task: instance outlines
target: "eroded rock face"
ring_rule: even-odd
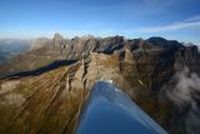
[[[119,73],[119,69],[113,67],[117,67],[117,56],[112,56],[101,54],[101,55],[95,53],[90,56],[79,61],[71,66],[63,67],[48,72],[38,76],[33,76],[22,78],[18,78],[16,81],[11,78],[7,79],[1,81],[1,88],[0,90],[2,93],[0,98],[2,103],[0,103],[1,122],[0,123],[0,133],[6,133],[4,132],[13,133],[68,133],[73,133],[75,126],[77,122],[80,110],[83,104],[96,80],[105,79],[117,79],[121,77]],[[110,64],[111,60],[113,64]]]
[[[63,67],[47,73],[34,77],[28,77],[20,79],[20,83],[9,85],[15,81],[13,80],[9,80],[1,81],[1,91],[4,90],[5,92],[5,83],[7,86],[7,91],[0,95],[0,114],[1,112],[0,121],[0,133],[49,133],[73,133],[77,118],[80,108],[84,101],[89,91],[83,89],[82,82],[79,77],[75,76],[77,71],[82,64],[78,63],[70,67]]]
[[[71,133],[76,123],[80,109],[86,99],[96,80],[112,80],[114,84],[122,89],[143,109],[170,133],[198,133],[200,126],[198,113],[200,93],[196,84],[197,89],[190,86],[181,86],[176,84],[182,83],[183,79],[178,75],[184,73],[184,75],[180,75],[186,77],[186,80],[193,81],[197,84],[200,65],[200,56],[196,46],[184,46],[176,41],[169,41],[162,38],[151,38],[147,40],[138,39],[126,40],[122,37],[118,36],[101,39],[92,37],[83,39],[78,37],[71,40],[66,40],[59,37],[57,41],[53,41],[63,45],[56,45],[56,48],[49,48],[48,45],[56,44],[52,41],[46,46],[29,53],[31,56],[34,52],[37,62],[39,55],[44,57],[49,56],[55,59],[76,59],[77,63],[64,67],[60,67],[51,71],[50,70],[37,76],[17,77],[16,81],[20,81],[17,85],[11,76],[1,80],[0,98],[3,104],[0,104],[0,112],[1,116],[0,133],[7,131],[6,128],[10,128],[9,132],[14,133],[16,128],[21,133]],[[187,87],[187,92],[182,93],[193,100],[186,103],[177,104],[172,97],[177,95],[176,93],[182,92],[182,87]],[[16,96],[17,104],[8,102],[11,95]],[[190,117],[196,118],[195,123],[191,123]],[[184,71],[186,67],[188,71],[185,75]],[[185,100],[179,99],[185,103]],[[21,64],[25,62],[23,60]]]

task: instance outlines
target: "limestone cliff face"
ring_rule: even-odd
[[[198,113],[200,92],[198,82],[200,80],[198,76],[200,74],[199,69],[200,56],[196,46],[184,46],[176,41],[169,41],[162,38],[151,38],[147,40],[138,39],[126,40],[122,37],[118,36],[101,39],[92,37],[86,38],[75,38],[71,40],[63,40],[59,35],[59,39],[54,40],[57,48],[50,48],[46,46],[33,51],[38,53],[42,56],[50,56],[55,58],[60,55],[60,59],[77,60],[73,64],[59,67],[41,72],[37,75],[37,69],[35,74],[28,73],[25,77],[19,74],[12,75],[1,80],[0,99],[0,114],[2,115],[0,118],[0,133],[10,132],[14,133],[17,129],[18,133],[72,133],[76,125],[80,110],[88,96],[92,87],[97,80],[112,80],[114,84],[122,89],[142,108],[170,133],[196,133],[200,132],[199,119]],[[195,118],[195,123],[189,123],[191,118]],[[57,55],[47,55],[51,53],[57,53]],[[183,85],[186,81],[187,85]]]

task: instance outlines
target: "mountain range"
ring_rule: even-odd
[[[32,42],[32,45],[28,51],[12,57],[7,62],[0,65],[0,101],[0,133],[28,133],[32,134],[37,133],[74,133],[79,117],[80,112],[88,97],[95,82],[99,80],[112,80],[114,84],[130,96],[133,101],[137,104],[168,132],[176,134],[196,134],[200,132],[200,77],[200,54],[197,46],[192,44],[186,45],[174,40],[169,40],[159,37],[153,37],[145,40],[140,38],[138,39],[130,39],[120,36],[101,38],[91,36],[77,37],[70,39],[66,39],[57,33],[52,39],[44,38],[40,38]]]

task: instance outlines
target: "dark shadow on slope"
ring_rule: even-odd
[[[58,68],[63,66],[67,66],[72,64],[76,62],[78,60],[57,60],[59,61],[54,61],[54,62],[46,66],[33,70],[29,71],[25,71],[17,73],[12,74],[2,78],[0,79],[14,79],[23,77],[32,76],[37,76],[47,72]]]

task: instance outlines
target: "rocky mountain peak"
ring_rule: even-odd
[[[62,35],[59,33],[55,33],[53,37],[53,40],[63,40],[64,39]]]
[[[171,40],[167,40],[161,37],[152,37],[146,40],[146,41],[152,45],[152,46],[156,48],[164,49],[175,48],[182,47],[184,46],[180,43],[176,41]]]
[[[64,40],[63,36],[61,34],[57,33],[55,33],[53,39],[54,45],[57,46],[61,46],[59,45],[63,44]]]

